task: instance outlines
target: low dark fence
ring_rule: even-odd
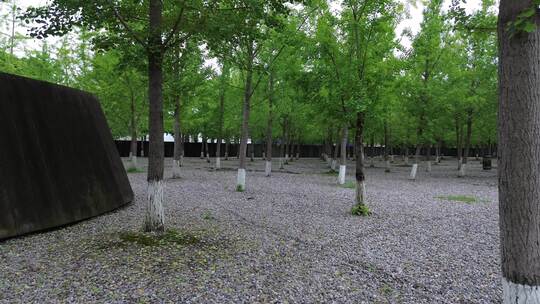
[[[320,157],[325,148],[321,145],[300,145],[300,157],[305,158],[313,158]],[[186,157],[199,157],[201,153],[201,149],[202,143],[184,143],[184,152]],[[128,157],[130,152],[130,141],[120,140],[116,140],[115,143],[119,152],[122,157]],[[254,153],[255,157],[262,157],[262,153],[266,148],[266,144],[249,144],[247,155],[251,155],[251,149],[254,149]],[[378,156],[384,154],[384,147],[365,147],[364,150],[367,156]],[[148,142],[141,143],[141,141],[138,141],[137,156],[141,157],[144,150],[144,156],[148,156]],[[164,142],[165,157],[172,157],[174,150],[174,142]],[[476,148],[470,148],[470,154],[471,158],[477,154],[481,156],[489,153],[486,149]],[[441,154],[447,156],[457,156],[457,149],[444,147],[441,150]],[[230,157],[236,157],[239,150],[239,144],[230,144],[228,151]],[[211,156],[215,156],[217,145],[216,143],[208,143],[208,149]],[[405,155],[405,149],[401,147],[392,148],[392,154],[397,155]],[[272,149],[272,157],[279,157],[280,149],[279,145],[274,145]],[[413,156],[415,152],[415,146],[408,149],[409,156]],[[221,153],[223,157],[225,153],[225,144],[221,143]],[[348,155],[352,154],[353,146],[348,146]],[[425,147],[422,151],[422,155],[427,155],[427,150]],[[434,157],[435,153],[435,148],[431,148],[431,153]],[[294,153],[296,154],[297,146],[294,146]]]
[[[300,145],[300,157],[308,158],[319,157],[323,147],[316,145]],[[184,155],[187,157],[199,157],[201,154],[202,143],[184,143]],[[130,149],[131,142],[129,141],[116,140],[115,143],[121,157],[129,157]],[[255,157],[262,157],[262,154],[266,147],[266,144],[249,144],[247,154],[251,155],[251,148],[253,150]],[[144,156],[148,156],[148,142],[141,143],[141,141],[138,141],[137,146],[137,156],[142,156],[142,151],[144,151]],[[172,157],[174,152],[174,142],[164,142],[165,157]],[[239,144],[230,144],[228,150],[229,157],[233,157],[237,156],[239,149]],[[211,156],[215,156],[217,145],[216,143],[208,143],[208,149]],[[279,157],[280,149],[278,145],[274,145],[272,149],[272,157]],[[225,153],[225,144],[221,143],[221,153],[223,157]],[[295,145],[294,150],[296,155],[296,147]]]

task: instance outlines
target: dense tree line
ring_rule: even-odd
[[[214,158],[216,170],[221,167],[221,156],[227,159],[229,143],[240,144],[240,162],[236,184],[238,192],[246,189],[247,142],[265,143],[266,175],[271,177],[273,145],[279,144],[280,166],[294,159],[300,143],[320,144],[324,147],[322,157],[332,170],[339,170],[338,183],[344,183],[350,147],[354,143],[357,190],[353,212],[360,214],[370,213],[365,201],[364,155],[371,164],[376,146],[382,147],[387,172],[396,150],[402,151],[404,163],[413,156],[410,178],[415,180],[421,163],[427,171],[441,160],[441,147],[456,147],[458,176],[465,176],[467,163],[473,148],[490,156],[493,147],[500,140],[501,221],[505,303],[534,303],[538,298],[538,228],[538,206],[537,182],[538,110],[538,1],[501,1],[498,28],[493,0],[483,0],[481,9],[468,16],[455,0],[450,10],[444,9],[442,0],[427,1],[419,33],[395,33],[394,28],[407,14],[404,4],[394,1],[346,0],[336,12],[327,1],[284,1],[236,0],[210,1],[188,0],[177,2],[155,0],[139,1],[77,1],[53,0],[46,6],[19,11],[15,2],[7,5],[0,45],[0,70],[88,90],[99,96],[114,137],[132,139],[132,164],[136,165],[136,138],[149,135],[148,208],[145,230],[160,231],[164,230],[163,189],[163,132],[173,134],[175,138],[173,177],[181,176],[183,142],[203,140],[201,157]],[[16,55],[14,50],[23,38],[13,32],[16,22],[29,21],[32,37],[60,36],[57,45],[41,44],[41,48]],[[219,143],[216,155],[208,155],[208,141]],[[501,128],[497,139],[497,96],[500,100],[499,120]],[[527,150],[512,154],[507,144]],[[411,39],[411,48],[404,48],[401,39]],[[497,52],[497,32],[500,45]]]

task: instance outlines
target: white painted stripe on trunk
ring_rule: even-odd
[[[145,222],[145,231],[159,231],[164,229],[164,213],[163,204],[164,184],[162,179],[157,181],[149,181],[147,189],[147,204]]]
[[[418,164],[413,164],[409,178],[409,179],[414,180],[415,180],[417,172],[418,166]]]
[[[237,190],[243,191],[245,190],[246,180],[246,173],[245,169],[238,169],[237,182]]]
[[[503,304],[536,304],[540,303],[540,286],[532,286],[517,284],[510,281],[505,278],[502,279],[503,289]]]
[[[173,179],[180,178],[180,161],[178,160],[174,160],[173,158],[172,171],[172,177]]]
[[[345,184],[346,170],[346,166],[344,165],[340,165],[339,169],[338,182],[341,185]]]
[[[271,161],[266,161],[265,172],[265,174],[267,177],[271,175],[272,164]]]

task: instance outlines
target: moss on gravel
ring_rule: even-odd
[[[355,189],[356,187],[356,182],[352,181],[349,181],[344,184],[339,186],[341,187],[351,189]]]
[[[436,197],[436,198],[444,200],[460,202],[470,204],[478,202],[477,198],[472,196],[460,195],[450,195],[448,196],[440,196]]]
[[[131,167],[126,170],[128,174],[129,173],[142,173],[146,171],[142,170],[141,170],[137,168]]]
[[[193,234],[189,232],[181,232],[171,229],[161,233],[128,232],[123,232],[119,234],[119,237],[122,242],[128,243],[132,243],[144,246],[157,246],[169,244],[180,245],[192,245],[196,244],[200,242],[200,236]]]

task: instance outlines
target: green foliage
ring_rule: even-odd
[[[347,181],[345,184],[341,185],[340,186],[344,188],[353,189],[357,188],[356,187],[356,182],[354,181]]]
[[[143,173],[144,171],[140,169],[134,167],[130,167],[125,171],[128,173]]]
[[[207,211],[203,213],[202,218],[206,220],[214,220],[216,219],[210,211]]]
[[[352,207],[351,212],[352,215],[357,216],[370,216],[371,214],[371,212],[369,208],[366,204],[356,204],[356,205]]]
[[[474,203],[478,201],[475,197],[471,196],[461,195],[451,195],[447,196],[440,196],[436,198],[450,201],[462,202],[465,203],[470,204]]]
[[[164,0],[163,37],[167,38],[183,7],[183,17],[164,54],[164,125],[167,133],[174,132],[173,116],[179,99],[182,131],[196,139],[201,135],[215,140],[219,132],[219,96],[224,95],[223,136],[231,141],[239,138],[247,67],[248,44],[252,46],[253,78],[249,132],[252,143],[264,143],[270,109],[274,120],[272,132],[274,142],[299,141],[306,144],[337,143],[340,129],[346,124],[351,125],[357,110],[366,114],[364,140],[369,144],[382,145],[386,125],[391,146],[402,147],[419,143],[430,145],[440,142],[449,147],[456,146],[456,137],[463,134],[468,120],[472,120],[471,147],[496,142],[497,96],[497,40],[491,29],[496,22],[492,1],[484,0],[481,9],[468,16],[457,2],[447,14],[440,0],[427,2],[419,34],[397,37],[394,28],[406,14],[403,5],[394,1],[346,1],[339,12],[332,12],[325,1],[314,1],[292,6],[283,1],[209,1],[187,0],[180,5]],[[65,34],[56,45],[42,41],[40,51],[29,51],[19,57],[9,54],[10,40],[0,39],[0,70],[79,88],[92,92],[99,98],[114,137],[121,140],[148,134],[147,58],[145,47],[137,40],[147,41],[148,26],[143,17],[147,15],[147,2],[111,1],[53,0],[45,7],[31,8],[22,17],[32,22],[32,34],[38,37]],[[413,42],[409,50],[401,46],[399,40],[408,38]],[[522,19],[532,18],[530,9],[520,15]],[[273,75],[273,91],[268,86],[270,71]],[[350,131],[349,142],[353,142],[355,133]],[[222,70],[226,64],[227,71],[224,76]],[[274,101],[269,109],[269,97]]]
[[[173,245],[180,245],[185,246],[192,245],[196,244],[200,242],[200,236],[195,234],[170,229],[162,233],[154,233],[132,232],[123,232],[119,234],[119,237],[122,242],[135,244],[143,246],[161,246],[170,244]]]

